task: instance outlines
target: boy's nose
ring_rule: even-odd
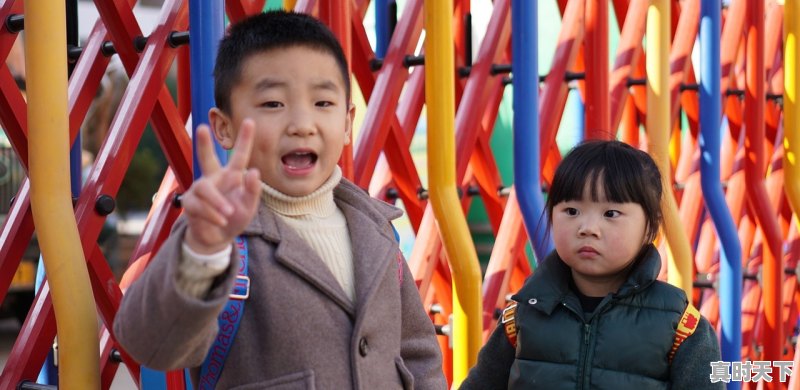
[[[287,130],[290,135],[297,136],[307,136],[312,135],[317,131],[314,125],[310,115],[307,113],[301,111],[303,110],[297,110],[292,116]]]

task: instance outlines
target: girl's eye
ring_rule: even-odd
[[[278,108],[283,106],[284,105],[280,102],[276,101],[268,101],[261,104],[262,107],[271,108]]]
[[[564,209],[564,211],[565,213],[570,216],[574,216],[578,214],[578,210],[576,208],[568,207]]]
[[[333,102],[327,101],[318,101],[316,104],[317,107],[329,107],[334,105]]]
[[[605,210],[604,216],[607,218],[613,218],[617,217],[621,215],[620,211],[616,210],[607,210],[606,212]]]

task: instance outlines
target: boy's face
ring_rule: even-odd
[[[601,198],[604,191],[597,190],[601,197],[597,202],[593,201],[587,185],[581,200],[564,201],[554,206],[552,214],[553,239],[557,253],[572,270],[572,274],[577,286],[584,294],[592,296],[602,296],[617,290],[627,278],[627,271],[644,244],[647,223],[643,208],[637,203],[614,203]],[[603,186],[602,180],[598,180],[597,186]]]
[[[208,115],[218,141],[226,149],[232,148],[242,121],[250,117],[257,127],[249,166],[258,169],[264,182],[283,193],[292,196],[302,196],[310,194],[318,188],[331,176],[345,145],[349,143],[354,108],[346,99],[344,83],[334,57],[322,51],[300,46],[293,46],[250,55],[242,65],[238,83],[231,90],[229,115],[214,107]]]

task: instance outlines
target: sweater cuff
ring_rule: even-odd
[[[203,299],[207,294],[215,278],[226,270],[230,263],[230,256],[233,248],[229,246],[218,252],[206,255],[197,253],[183,242],[182,249],[181,259],[179,260],[176,284],[179,290],[194,298]]]
[[[208,254],[201,254],[194,251],[184,242],[182,245],[182,250],[183,258],[193,264],[217,272],[211,276],[216,276],[223,272],[230,265],[230,258],[232,250],[232,246],[227,246],[226,248],[214,253]]]

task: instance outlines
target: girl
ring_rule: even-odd
[[[502,319],[479,355],[478,362],[462,385],[461,389],[586,389],[590,388],[625,389],[693,389],[722,388],[722,383],[710,383],[710,362],[720,360],[719,344],[713,328],[688,302],[683,291],[656,279],[662,263],[653,242],[662,222],[661,207],[662,185],[659,170],[649,155],[619,141],[589,141],[577,147],[563,159],[554,176],[546,207],[555,248],[513,298]]]

